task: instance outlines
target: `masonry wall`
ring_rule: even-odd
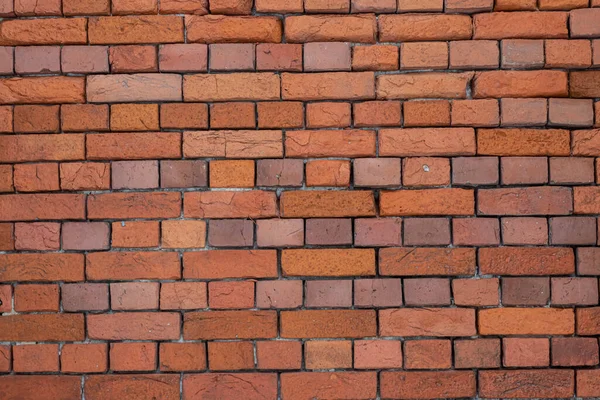
[[[600,398],[599,338],[600,334],[599,278],[600,137],[600,0],[111,0],[0,0],[0,400],[234,399],[259,400],[281,399]]]

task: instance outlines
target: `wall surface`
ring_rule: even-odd
[[[527,398],[600,398],[599,338],[600,92],[600,0],[63,0],[0,0],[0,400],[241,399],[245,400]]]

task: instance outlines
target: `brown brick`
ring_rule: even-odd
[[[511,245],[523,245],[548,244],[548,226],[546,218],[526,217],[508,217],[506,218],[502,218],[502,234],[504,244]]]
[[[502,184],[507,185],[540,184],[548,183],[548,161],[546,157],[501,157],[501,166]]]
[[[318,280],[316,281],[306,281],[305,306],[310,308],[317,307],[352,307],[352,280]]]
[[[400,279],[360,279],[354,281],[354,305],[361,307],[385,307],[402,306],[402,288]]]
[[[479,372],[480,392],[482,396],[492,398],[502,396],[506,391],[510,391],[512,396],[519,398],[539,398],[550,397],[559,398],[565,396],[570,397],[574,391],[574,370],[550,370],[525,370],[503,371],[483,371]]]
[[[458,340],[454,341],[454,352],[455,366],[457,369],[484,368],[496,368],[500,367],[500,339],[475,339],[473,340]]]
[[[453,238],[453,242],[455,245],[466,246],[475,246],[498,245],[500,241],[500,230],[498,220],[489,218],[456,218],[452,220]]]
[[[275,159],[271,160],[257,160],[257,186],[301,186],[303,181],[304,169],[304,165],[302,160],[286,159]]]
[[[275,280],[273,281],[260,281],[256,282],[256,300],[258,308],[295,308],[301,306],[303,302],[303,285],[301,280]]]
[[[254,348],[252,342],[208,342],[208,357],[210,369],[215,371],[253,369],[254,367]]]
[[[526,247],[519,248],[504,247],[500,248],[483,248],[479,249],[479,262],[481,272],[485,274],[504,275],[535,275],[539,276],[548,275],[560,275],[573,273],[574,269],[574,255],[572,249],[556,247],[552,248],[542,248]]]
[[[598,286],[595,278],[582,278],[552,278],[551,282],[552,296],[551,302],[556,305],[594,305],[598,304]]]
[[[449,369],[452,364],[452,346],[450,340],[410,340],[405,342],[404,349],[405,362],[404,365],[406,369]]]
[[[505,98],[500,100],[501,102],[501,126],[541,126],[546,124],[547,118],[547,103],[546,99],[515,99]]]
[[[375,216],[375,207],[373,193],[369,191],[286,191],[281,194],[280,201],[281,213],[283,217],[287,218],[294,217],[328,217]]]
[[[576,338],[552,338],[552,366],[586,366],[597,365],[599,361],[598,341],[594,338]]]
[[[75,311],[104,311],[109,309],[109,297],[108,284],[100,283],[76,283],[72,284],[66,284],[62,286],[61,294],[62,296],[62,304],[64,311],[72,312]]]
[[[475,251],[472,249],[465,249],[457,248],[453,249],[445,248],[390,248],[379,250],[380,272],[383,275],[405,276],[420,275],[443,275],[447,276],[460,275],[472,275],[475,271]]]
[[[198,15],[186,15],[185,20],[187,42],[214,43],[236,42],[255,43],[281,43],[282,31],[281,21],[277,17],[271,16],[233,16],[211,15],[200,16]]]
[[[506,277],[502,279],[502,300],[503,304],[508,306],[515,305],[527,306],[540,305],[546,305],[550,298],[550,283],[547,277],[523,278]]]
[[[147,310],[158,309],[159,299],[159,284],[156,282],[126,282],[122,283],[110,283],[111,309],[116,310]]]
[[[281,337],[288,338],[361,338],[367,336],[375,336],[377,330],[375,310],[299,310],[297,311],[282,311],[280,316],[281,332]]]
[[[165,160],[160,163],[160,174],[161,187],[170,188],[207,187],[207,163],[202,160]]]

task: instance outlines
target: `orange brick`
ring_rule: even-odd
[[[158,221],[126,221],[121,222],[112,222],[112,247],[131,248],[157,247],[159,243],[159,225]]]
[[[254,187],[254,161],[250,160],[214,160],[209,163],[210,179],[210,187],[221,188],[244,187]]]
[[[349,186],[350,178],[350,162],[342,160],[321,160],[319,161],[309,161],[306,165],[306,182],[307,186],[326,186],[345,187]]]
[[[254,298],[254,282],[248,281],[244,281],[240,282],[209,282],[208,286],[209,294],[209,307],[212,309],[236,309],[253,308],[255,303]]]
[[[269,16],[232,16],[210,15],[201,16],[197,15],[186,15],[185,20],[187,42],[212,43],[243,42],[246,43],[280,43],[282,36],[282,26],[280,21],[277,17]]]
[[[207,364],[206,347],[204,343],[160,343],[160,361],[159,366],[161,371],[169,372],[184,371],[198,371],[205,370]]]
[[[330,103],[324,102],[322,103],[310,103],[306,105],[306,117],[307,127],[311,128],[346,127],[350,126],[351,118],[350,103]]]
[[[353,48],[352,65],[352,70],[357,71],[397,70],[399,66],[399,47],[388,45],[372,45],[370,46],[356,46]]]
[[[285,276],[341,276],[364,275],[373,275],[375,272],[375,256],[372,249],[303,249],[291,250],[284,250],[282,254],[282,269]]]
[[[448,65],[448,47],[447,43],[441,42],[420,42],[418,43],[403,43],[401,47],[401,60],[400,69],[447,69]]]
[[[207,250],[209,251],[187,252],[183,255],[184,272],[185,279],[217,279],[240,278],[262,278],[277,277],[277,255],[275,250]],[[215,269],[207,268],[208,265],[216,265],[220,265],[220,269]]]
[[[254,347],[252,342],[208,342],[208,360],[211,371],[245,370],[254,368]]]
[[[415,73],[392,75],[381,75],[377,77],[377,97],[383,99],[445,98],[467,98],[467,88],[473,77],[473,72],[455,73],[442,73],[432,72],[430,73]]]
[[[28,345],[21,345],[13,346],[13,368],[15,372],[23,373],[24,372],[58,372],[59,368],[58,349],[58,344],[30,344]]]
[[[286,218],[305,217],[336,217],[359,216],[375,216],[375,207],[373,193],[369,191],[286,191],[282,193],[280,200],[282,216]]]
[[[408,127],[431,126],[450,126],[450,102],[445,100],[427,100],[423,101],[419,100],[417,101],[411,101],[403,103],[404,109],[404,124]]]
[[[570,335],[574,333],[575,327],[575,317],[573,309],[564,309],[534,308],[530,309],[522,308],[497,308],[493,309],[478,310],[479,332],[482,335]]]
[[[257,104],[258,120],[258,128],[298,128],[303,126],[304,120],[304,110],[302,102],[260,102]]]
[[[568,14],[563,12],[513,12],[511,13],[483,13],[474,16],[474,39],[494,39],[517,38],[537,39],[550,38],[564,38],[568,37],[567,19]]]
[[[274,311],[201,311],[197,312],[189,312],[185,314],[183,332],[184,339],[189,340],[206,339],[204,340],[217,339],[262,339],[275,338],[277,335],[277,313]]]
[[[110,122],[111,130],[116,131],[144,131],[159,130],[159,119],[158,104],[119,104],[111,106]]]
[[[443,15],[445,14],[431,15],[405,14],[407,15],[381,15],[378,20],[379,32],[379,40],[383,42],[387,42],[428,41],[442,41],[471,39],[472,33],[472,24],[470,16],[462,15]]]
[[[179,220],[169,220],[161,222],[162,240],[162,248],[201,248],[205,246],[206,240],[206,225],[205,221]]]
[[[364,14],[360,15],[323,15],[313,16],[307,15],[286,17],[285,22],[285,32],[287,41],[291,43],[316,42],[351,42],[374,43],[376,39],[376,26],[375,15],[371,14]]]
[[[222,103],[212,104],[210,107],[210,125],[212,129],[217,129],[230,128],[234,129],[247,128],[254,128],[256,124],[256,116],[255,105],[252,103],[241,103]]]
[[[305,343],[305,364],[307,369],[323,369],[346,368],[352,368],[352,341],[324,341],[310,340]]]
[[[298,310],[296,311],[282,311],[280,316],[281,332],[281,336],[285,338],[351,338],[349,337],[359,338],[367,336],[375,336],[377,330],[374,310]]]

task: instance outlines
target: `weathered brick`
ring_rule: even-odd
[[[123,312],[112,314],[88,314],[86,321],[88,334],[89,338],[103,340],[171,340],[178,339],[180,335],[180,316],[178,313],[166,312]]]
[[[568,248],[518,248],[505,247],[501,248],[485,248],[479,249],[479,260],[481,272],[485,274],[504,275],[555,275],[570,274],[574,272],[574,255],[572,249]]]
[[[335,338],[339,337],[346,338],[359,338],[371,336],[375,336],[377,330],[375,310],[298,310],[296,311],[282,311],[280,315],[280,335],[285,338]]]
[[[175,400],[179,395],[180,381],[176,375],[142,375],[112,374],[110,375],[97,375],[87,376],[84,385],[84,393],[86,398],[92,400],[99,400],[105,398],[107,393],[117,398],[121,398],[127,396],[139,397],[148,396],[169,400]]]
[[[192,192],[184,194],[184,214],[186,217],[199,218],[268,218],[278,216],[277,208],[276,195],[274,192],[255,190],[246,192],[230,191],[200,192]]]
[[[89,18],[88,27],[89,44],[131,44],[154,43],[176,43],[184,41],[184,26],[182,17],[176,16],[140,15],[142,16],[127,16],[93,17]]]
[[[280,197],[281,215],[286,218],[311,217],[338,217],[361,216],[375,216],[375,207],[373,193],[370,191],[284,191]]]
[[[277,17],[269,16],[232,16],[210,15],[203,16],[193,15],[186,15],[185,20],[187,42],[214,43],[241,42],[250,43],[277,43],[281,42],[282,34],[282,26],[281,22]]]
[[[379,331],[381,336],[403,336],[407,337],[418,336],[438,336],[442,337],[451,336],[470,336],[475,335],[476,330],[475,321],[475,311],[471,309],[461,308],[430,308],[426,309],[406,308],[399,309],[387,309],[379,311]]]
[[[474,16],[474,39],[495,39],[518,38],[536,39],[551,38],[564,38],[568,37],[568,33],[567,20],[568,14],[564,12],[514,12],[510,13],[483,13]]]
[[[455,73],[449,73],[429,72],[427,73],[413,73],[393,75],[381,75],[377,77],[377,99],[384,99],[445,98],[467,98],[467,88],[473,77],[473,72]]]
[[[477,72],[473,81],[473,98],[480,98],[521,97],[525,98],[538,97],[566,97],[569,92],[566,73],[562,71],[486,71],[482,72]],[[573,81],[569,84],[573,87]]]
[[[352,364],[352,342],[347,340],[341,341],[328,341],[310,340],[305,343],[305,364],[307,369],[323,369],[346,368],[351,368]]]
[[[184,315],[183,336],[186,340],[195,339],[247,339],[274,338],[277,334],[277,313],[274,311],[201,311],[197,312],[189,312]]]
[[[160,238],[159,225],[158,221],[124,221],[120,222],[112,222],[112,246],[116,248],[133,248],[137,247],[141,248],[158,247]]]
[[[286,17],[285,24],[286,40],[291,43],[316,42],[325,42],[329,41],[338,42],[348,41],[349,42],[372,43],[376,41],[377,28],[375,14],[363,14],[359,15],[338,15],[334,16],[322,15],[313,16],[307,15]]]
[[[115,102],[158,101],[182,101],[182,76],[173,74],[134,74],[132,75],[120,74],[114,75],[96,75],[88,76],[86,88],[87,92],[87,100],[92,103]]]
[[[183,86],[185,101],[220,101],[243,100],[253,101],[256,100],[278,100],[280,96],[280,80],[277,74],[271,73],[236,73],[232,74],[211,74],[185,75]]]
[[[172,218],[179,217],[181,212],[181,198],[180,193],[172,192],[150,192],[146,193],[108,193],[88,196],[88,219],[121,219],[150,218]]]
[[[180,261],[177,253],[169,252],[97,252],[95,253],[88,253],[86,257],[86,275],[89,280],[105,280],[122,281],[140,279],[179,279],[181,275]]]
[[[461,155],[475,155],[475,134],[473,128],[411,128],[409,129],[380,129],[379,136],[379,150],[380,156],[438,156]]]
[[[57,76],[53,77],[34,77],[12,78],[0,79],[0,104],[17,104],[40,103],[79,103],[84,102],[84,78],[78,77],[68,77]]]
[[[369,130],[348,129],[344,130],[325,131],[307,130],[287,131],[285,142],[286,154],[289,157],[355,157],[374,156],[376,152],[375,131]]]
[[[85,44],[87,41],[87,34],[86,32],[87,22],[86,18],[71,18],[45,19],[23,19],[5,20],[0,23],[1,32],[0,37],[0,45],[4,46],[19,45]]]
[[[378,18],[379,34],[379,39],[384,42],[407,41],[444,41],[470,39],[472,35],[472,22],[470,16],[462,15],[446,15],[442,14],[434,15],[428,15],[409,14],[405,15],[383,15]]]
[[[245,398],[252,400],[263,398],[273,398],[277,396],[277,374],[271,373],[210,373],[208,374],[185,374],[183,381],[183,398],[187,400],[197,396],[205,397],[226,398],[236,397],[241,395]],[[252,382],[249,388],[248,382]]]
[[[389,248],[379,250],[379,270],[382,275],[406,276],[419,275],[444,275],[448,276],[465,275],[473,275],[475,271],[475,249],[461,248]]]
[[[83,341],[85,336],[84,319],[83,314],[55,314],[23,314],[7,315],[0,317],[0,340],[5,341],[39,342],[48,341]]]
[[[286,100],[334,100],[371,99],[375,98],[375,80],[374,73],[370,72],[357,72],[353,73],[339,72],[301,74],[283,73],[281,78],[282,98]]]
[[[0,221],[32,221],[40,219],[49,219],[53,220],[68,219],[85,219],[85,195],[75,194],[64,194],[36,194],[4,195],[0,197],[0,208],[4,211],[0,216]]]
[[[381,373],[381,391],[382,397],[389,398],[402,398],[411,397],[418,392],[420,397],[435,398],[470,398],[475,396],[476,390],[476,382],[475,373],[471,371],[426,371],[422,372],[418,371],[386,371]]]
[[[485,215],[562,215],[570,214],[573,210],[572,200],[573,196],[571,189],[564,187],[528,187],[524,188],[518,188],[484,189],[478,192],[478,212]],[[577,199],[575,203],[577,206]]]
[[[574,370],[546,370],[522,370],[500,371],[480,371],[478,376],[480,384],[479,389],[482,396],[492,398],[505,396],[505,393],[510,392],[510,396],[514,398],[558,398],[566,396],[569,397],[574,393]]]

